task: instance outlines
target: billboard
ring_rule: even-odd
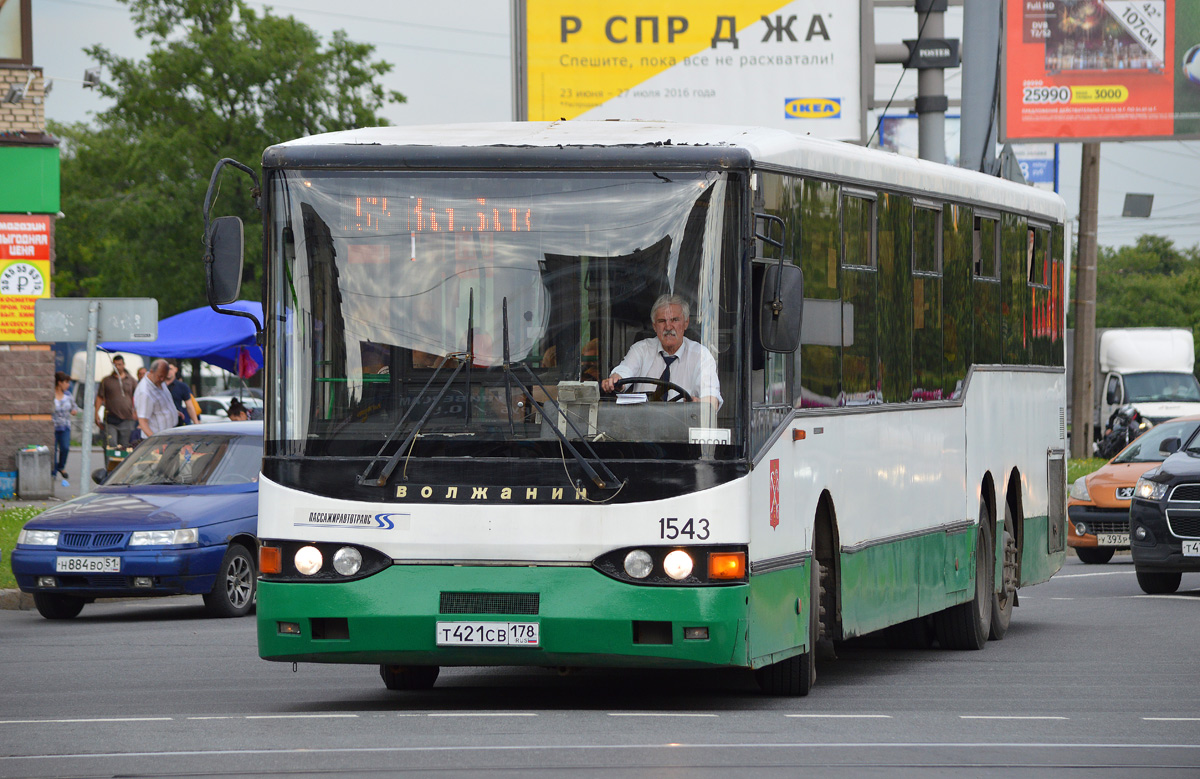
[[[1200,4],[1192,0],[1009,0],[1006,5],[1004,85],[1001,136],[1006,140],[1074,140],[1083,141],[1200,138]]]
[[[35,300],[50,296],[50,243],[51,233],[50,216],[41,215],[0,214],[0,343],[34,341],[34,322]]]
[[[865,129],[860,2],[830,4],[821,0],[777,0],[675,1],[589,0],[567,3],[544,0],[519,0],[514,6],[516,119],[532,121],[630,119],[765,126],[836,140],[864,141]]]

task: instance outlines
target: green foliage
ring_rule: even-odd
[[[1176,248],[1171,240],[1161,236],[1141,235],[1134,246],[1114,248],[1101,247],[1097,253],[1096,328],[1129,327],[1179,327],[1191,330],[1200,348],[1200,334],[1196,331],[1200,320],[1200,246],[1182,250]],[[1068,314],[1068,327],[1074,327],[1074,308]],[[1072,291],[1076,288],[1072,273]]]
[[[1079,478],[1089,474],[1097,470],[1108,462],[1101,458],[1088,458],[1086,459],[1068,459],[1067,482],[1068,488]]]
[[[387,123],[377,112],[388,102],[404,102],[404,95],[382,89],[376,80],[391,70],[391,64],[371,59],[375,47],[350,41],[338,30],[326,46],[312,29],[292,18],[254,10],[241,0],[120,0],[129,6],[139,37],[149,40],[151,49],[144,61],[121,57],[99,44],[85,50],[108,74],[99,90],[115,104],[95,117],[95,124],[51,125],[52,132],[63,139],[62,184],[63,220],[58,224],[56,287],[59,295],[158,297],[161,317],[204,305],[202,204],[211,172],[218,159],[232,157],[260,171],[262,151],[271,144],[316,133]],[[255,300],[260,298],[261,218],[254,205],[248,177],[231,171],[222,174],[223,196],[215,201],[211,215],[237,214],[246,224],[246,267],[242,297]]]
[[[0,507],[0,549],[4,550],[6,562],[15,546],[18,534],[26,522],[44,510],[43,508],[26,506],[4,509]],[[13,589],[17,587],[10,563],[0,564],[0,589]]]

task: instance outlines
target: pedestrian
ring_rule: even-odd
[[[95,405],[96,425],[104,425],[108,447],[125,446],[130,445],[132,432],[137,426],[137,418],[133,405],[133,398],[138,382],[126,371],[124,359],[120,354],[113,354],[112,358],[113,372],[98,384]],[[99,411],[102,405],[105,409],[105,415],[102,421]]]
[[[55,374],[55,396],[52,416],[55,430],[55,457],[52,467],[52,477],[57,474],[61,477],[64,488],[69,486],[69,477],[65,470],[70,447],[71,435],[71,417],[77,414],[80,410],[69,390],[71,380],[68,374],[58,370]]]
[[[179,415],[179,421],[177,425],[197,424],[199,420],[192,403],[192,393],[186,382],[178,379],[178,366],[174,363],[170,363],[167,382],[167,386]]]
[[[234,397],[230,402],[227,412],[228,421],[245,421],[249,419],[249,411],[239,398]]]
[[[163,359],[157,359],[152,363],[150,368],[136,388],[135,395],[135,405],[137,409],[137,425],[142,439],[160,431],[174,426],[179,419],[178,412],[166,383],[169,372],[169,363]]]

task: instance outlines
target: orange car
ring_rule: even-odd
[[[1142,474],[1161,463],[1167,455],[1186,446],[1200,427],[1200,415],[1171,419],[1152,428],[1131,443],[1097,471],[1076,480],[1071,486],[1068,498],[1068,542],[1083,563],[1100,564],[1108,562],[1117,549],[1129,549],[1129,509],[1134,487]],[[1167,452],[1160,448],[1164,442],[1168,443]]]

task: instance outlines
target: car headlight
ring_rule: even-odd
[[[1155,501],[1163,499],[1167,493],[1168,485],[1164,483],[1154,482],[1143,477],[1138,480],[1134,492],[1135,497],[1145,500],[1150,500]]]
[[[129,542],[129,546],[178,546],[197,543],[197,531],[193,528],[186,528],[182,529],[147,531],[136,531],[132,533]]]
[[[32,530],[22,529],[18,534],[17,543],[23,545],[37,545],[56,546],[59,538],[59,531],[37,530]]]
[[[1076,479],[1072,485],[1069,493],[1069,497],[1076,500],[1087,501],[1091,501],[1090,495],[1087,487],[1086,476]]]

